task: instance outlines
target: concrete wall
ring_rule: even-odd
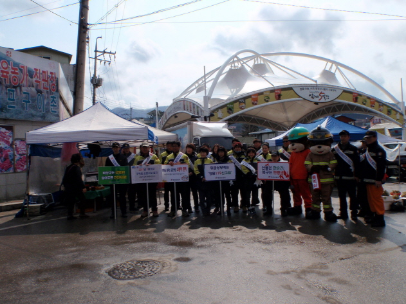
[[[20,172],[18,173],[0,173],[0,202],[23,198],[25,193],[26,187],[26,172]],[[12,120],[0,119],[0,125],[13,126],[14,132],[14,139],[25,139],[25,133],[28,131],[34,130],[45,126],[50,124],[49,122],[45,122],[25,121]]]
[[[62,54],[58,52],[46,49],[32,49],[28,50],[19,50],[22,52],[32,55],[42,57],[50,57],[50,60],[58,62],[62,64],[69,64],[70,62],[69,56],[67,55]]]

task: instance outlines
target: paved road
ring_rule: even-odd
[[[361,222],[343,221],[333,224],[322,221],[308,221],[301,217],[280,218],[278,209],[274,217],[263,218],[259,208],[255,217],[240,213],[224,219],[217,216],[169,219],[164,213],[159,218],[141,219],[138,214],[127,219],[109,220],[109,210],[101,211],[84,220],[66,221],[63,209],[30,220],[13,218],[14,212],[0,212],[0,265],[2,272],[0,279],[0,297],[2,303],[348,303],[405,303],[406,235],[406,213],[386,213],[387,227],[382,229],[374,229]],[[123,281],[113,279],[105,273],[115,264],[135,260],[153,259],[161,261],[164,267],[161,273],[146,279]],[[397,189],[398,185],[389,184],[384,188]],[[335,195],[333,201],[336,208],[339,201]],[[401,185],[402,191],[406,191],[406,185]]]

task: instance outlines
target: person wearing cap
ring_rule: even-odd
[[[348,191],[350,202],[351,220],[357,220],[358,206],[356,191],[357,182],[359,181],[360,158],[359,157],[358,150],[354,145],[350,144],[350,133],[346,130],[342,130],[339,134],[340,138],[340,142],[331,149],[337,161],[337,165],[334,178],[337,186],[340,204],[340,215],[336,218],[340,219],[347,220],[348,216],[346,195]]]
[[[228,155],[229,157],[236,166],[236,180],[232,182],[230,192],[231,190],[232,203],[234,207],[234,213],[239,213],[239,206],[238,195],[240,194],[242,200],[242,204],[241,208],[245,214],[248,210],[249,205],[243,200],[244,196],[245,187],[244,186],[244,179],[245,173],[241,165],[241,161],[245,160],[245,155],[242,149],[242,145],[240,142],[236,142],[233,147],[232,153]]]
[[[143,208],[143,212],[141,215],[142,218],[147,217],[149,212],[148,207],[147,200],[149,197],[149,206],[151,209],[154,217],[158,217],[156,191],[157,183],[148,183],[148,198],[147,195],[147,183],[138,183],[137,186],[138,199],[140,203]],[[154,154],[150,153],[149,146],[148,142],[143,142],[140,146],[140,151],[135,157],[134,163],[137,165],[156,165],[161,163],[158,157]]]
[[[280,196],[280,206],[281,216],[284,217],[288,216],[288,211],[290,207],[291,209],[291,199],[289,191],[290,187],[290,181],[284,181],[280,180],[278,181],[274,181],[274,190],[278,191]],[[271,155],[272,161],[273,162],[281,162],[281,154],[277,151],[272,151]],[[282,160],[282,162],[287,162],[283,160]]]
[[[262,189],[261,197],[263,206],[263,215],[272,215],[273,213],[272,202],[273,204],[272,197],[272,191],[273,193],[272,185],[272,181],[267,181],[263,180],[262,183],[261,189]],[[272,160],[272,156],[270,152],[269,143],[263,143],[262,146],[262,152],[263,153],[258,156],[257,157],[258,161],[266,161],[271,162]]]
[[[279,155],[282,160],[289,161],[291,155],[291,151],[289,148],[290,142],[288,137],[287,135],[283,137],[282,143],[282,147],[278,150],[279,154]]]
[[[105,166],[128,166],[128,162],[126,157],[120,153],[120,144],[117,142],[113,142],[112,147],[113,153],[106,159]],[[115,188],[116,190],[116,197],[118,194],[118,200],[120,204],[121,216],[126,219],[127,215],[126,200],[127,185],[125,184],[117,184]],[[114,218],[114,214],[113,191],[113,185],[110,185],[111,190],[111,194],[109,198],[111,202],[112,206],[112,214],[109,218]]]
[[[247,156],[242,163],[243,172],[245,173],[244,182],[245,190],[243,191],[244,195],[243,200],[243,206],[249,206],[248,210],[251,214],[255,213],[255,208],[256,204],[252,203],[250,204],[251,192],[253,197],[254,202],[254,195],[255,195],[254,191],[256,190],[256,195],[258,196],[258,185],[255,183],[257,179],[257,163],[258,161],[256,157],[256,151],[254,147],[247,148]]]
[[[174,183],[169,183],[171,194],[171,211],[168,215],[169,217],[173,217],[176,215],[176,211],[180,208],[180,195],[182,199],[182,217],[190,217],[188,212],[191,208],[190,203],[190,191],[188,183],[184,182],[180,182],[176,184],[176,193],[174,192],[175,188],[174,187]],[[189,157],[181,152],[180,151],[181,142],[177,141],[172,143],[172,154],[168,155],[164,163],[173,166],[173,165],[186,164],[190,167]],[[177,199],[177,207],[175,204],[175,194]]]
[[[127,187],[127,193],[129,205],[129,210],[131,211],[135,211],[136,189],[136,184],[134,184],[130,183]],[[122,145],[122,153],[127,159],[128,164],[130,167],[134,165],[135,154],[130,151],[130,144],[126,143]]]
[[[172,147],[173,141],[167,141],[166,145],[165,146],[165,151],[160,154],[159,157],[161,164],[164,164],[168,155],[170,155],[172,152]],[[164,183],[164,201],[165,211],[169,211],[169,203],[171,187],[170,186],[168,183]]]
[[[381,147],[377,141],[377,131],[367,131],[364,137],[367,145],[367,150],[364,154],[364,158],[361,162],[361,169],[363,173],[362,180],[366,183],[367,195],[370,208],[373,213],[373,217],[369,221],[372,227],[385,227],[384,213],[385,213],[383,198],[382,199],[383,189],[382,184],[385,178],[386,162],[386,151]]]

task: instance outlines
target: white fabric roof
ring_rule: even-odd
[[[174,141],[178,140],[178,136],[177,134],[161,130],[147,125],[137,120],[133,119],[132,122],[145,126],[153,133],[155,138],[154,142],[158,144],[163,144],[167,142],[168,141]]]
[[[111,141],[128,140],[148,140],[148,127],[128,121],[120,117],[108,110],[105,106],[100,103],[96,104],[84,111],[72,117],[57,123],[32,131],[26,133],[26,138],[27,144],[42,144],[53,143],[76,142]]]

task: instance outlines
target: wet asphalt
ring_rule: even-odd
[[[406,303],[406,213],[386,212],[386,228],[372,228],[364,223],[362,218],[355,222],[350,220],[328,223],[323,220],[309,221],[302,216],[281,218],[279,210],[279,198],[276,194],[275,216],[263,217],[260,205],[254,216],[240,212],[229,217],[193,215],[182,219],[180,210],[176,219],[168,218],[163,210],[163,206],[159,206],[160,217],[141,220],[140,214],[132,214],[126,219],[119,217],[116,221],[109,219],[110,211],[106,209],[90,214],[90,218],[67,221],[64,209],[57,209],[45,215],[34,217],[30,220],[14,218],[15,211],[0,212],[0,303],[7,303],[359,303]],[[114,265],[132,260],[156,260],[162,262],[163,267],[160,273],[143,279],[115,280],[106,273]],[[335,191],[332,203],[338,213],[338,199]],[[384,188],[391,190],[400,188],[397,184],[386,184]],[[400,191],[406,191],[406,185],[401,184]]]

